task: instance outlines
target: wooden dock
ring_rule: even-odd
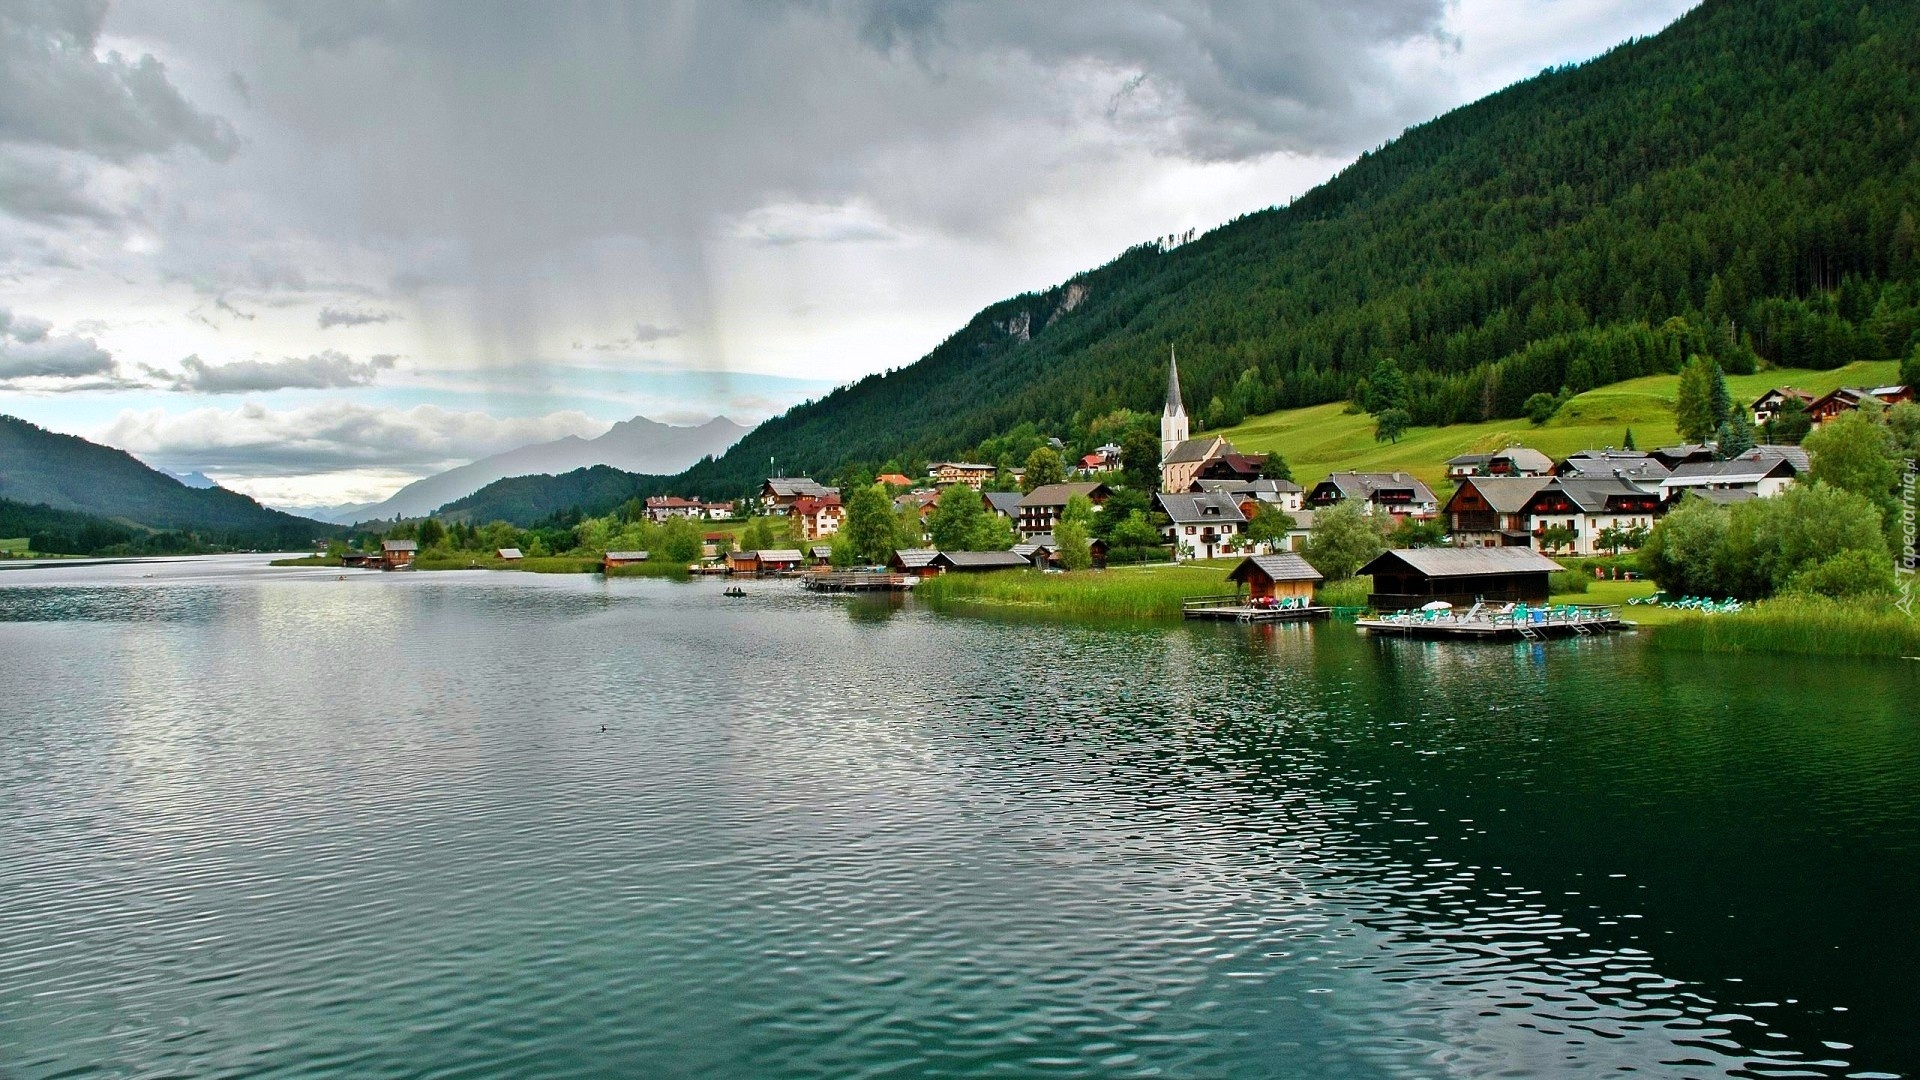
[[[1371,616],[1356,620],[1356,626],[1371,634],[1431,639],[1514,641],[1593,636],[1631,628],[1636,624],[1620,619],[1613,607],[1579,605],[1509,610],[1481,610],[1480,604],[1464,613],[1409,611]]]
[[[872,592],[905,592],[911,590],[917,579],[910,575],[880,572],[827,572],[808,574],[803,581],[803,588],[809,591],[831,593]]]
[[[1228,595],[1193,597],[1183,600],[1182,609],[1183,619],[1212,619],[1245,622],[1266,622],[1299,621],[1326,618],[1332,614],[1332,608],[1324,606],[1272,606],[1257,604],[1242,595]]]

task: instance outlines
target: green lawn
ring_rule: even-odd
[[[1678,375],[1657,375],[1620,382],[1576,396],[1546,426],[1536,427],[1522,418],[1412,430],[1396,444],[1375,442],[1371,417],[1345,413],[1345,404],[1337,403],[1264,414],[1221,432],[1245,452],[1278,452],[1287,459],[1296,481],[1307,487],[1334,471],[1407,471],[1431,484],[1444,479],[1444,460],[1459,454],[1497,450],[1516,441],[1558,459],[1579,450],[1621,445],[1626,429],[1632,428],[1637,446],[1643,450],[1679,442],[1671,411]],[[1818,394],[1843,385],[1878,385],[1897,380],[1896,362],[1859,362],[1832,371],[1776,370],[1726,379],[1735,403],[1747,405],[1772,387],[1787,385]]]
[[[0,539],[0,552],[16,555],[24,555],[29,553],[29,538],[18,538],[16,539]]]

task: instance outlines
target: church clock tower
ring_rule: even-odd
[[[1163,462],[1181,442],[1188,440],[1190,436],[1190,426],[1182,398],[1177,365],[1177,357],[1170,345],[1170,361],[1167,397],[1161,421],[1162,455]]]

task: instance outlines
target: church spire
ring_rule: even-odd
[[[1177,355],[1170,344],[1170,360],[1167,398],[1161,422],[1162,448],[1162,462],[1171,455],[1175,448],[1190,437],[1190,426],[1182,398],[1177,365]]]

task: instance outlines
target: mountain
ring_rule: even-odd
[[[248,497],[217,487],[194,489],[120,451],[71,436],[53,433],[17,418],[0,415],[0,496],[17,515],[38,506],[77,517],[47,518],[47,528],[77,529],[91,523],[136,535],[146,530],[194,534],[197,544],[241,548],[304,548],[317,538],[338,533],[337,527],[268,509]]]
[[[201,472],[195,471],[183,474],[162,471],[188,488],[201,489],[213,488],[219,486],[216,482]]]
[[[707,457],[720,455],[750,430],[722,416],[697,426],[671,426],[637,416],[590,440],[572,436],[555,441],[518,448],[413,482],[378,504],[353,506],[338,510],[329,519],[344,522],[425,516],[502,478],[561,473],[602,465],[628,473],[676,473]]]
[[[1349,399],[1384,359],[1402,368],[1412,420],[1421,426],[1522,416],[1527,398],[1674,370],[1689,352],[1712,355],[1736,373],[1762,361],[1813,369],[1906,354],[1920,333],[1920,192],[1920,4],[1815,0],[1708,0],[1656,36],[1627,43],[1588,63],[1551,70],[1407,131],[1288,205],[1246,215],[1187,243],[1147,243],[1055,287],[992,304],[918,362],[847,385],[759,426],[721,457],[674,477],[639,477],[582,510],[601,513],[628,496],[667,492],[725,498],[756,487],[771,457],[784,472],[832,475],[849,463],[877,467],[965,453],[1023,424],[1081,443],[1090,421],[1116,409],[1160,412],[1168,345],[1177,345],[1189,408],[1206,427],[1229,427],[1251,414]]]

